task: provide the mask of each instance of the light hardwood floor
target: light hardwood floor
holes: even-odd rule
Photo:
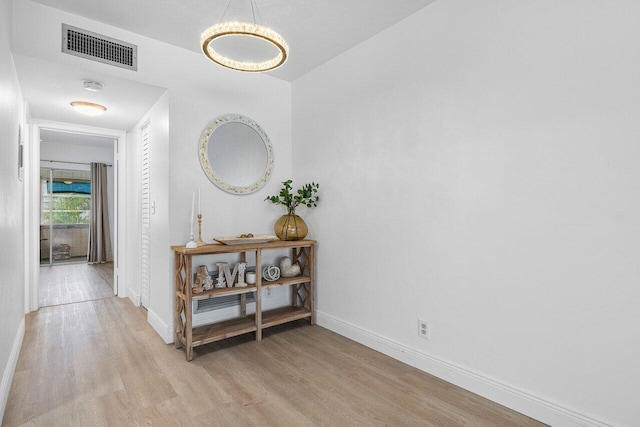
[[[43,308],[27,317],[25,337],[2,426],[39,425],[45,426],[142,425],[173,426],[353,426],[467,426],[541,426],[537,422],[358,344],[318,326],[310,327],[305,321],[266,330],[263,342],[256,342],[248,335],[196,348],[195,360],[186,363],[184,352],[164,343],[146,322],[146,312],[133,306],[128,300],[109,298],[94,301]]]
[[[113,263],[96,264],[76,263],[40,267],[39,298],[39,306],[42,307],[86,301],[114,296],[113,285]]]

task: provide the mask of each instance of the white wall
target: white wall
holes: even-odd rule
[[[141,151],[140,128],[149,118],[147,113],[139,123],[127,132],[126,137],[126,144],[124,148],[128,159],[126,172],[127,180],[127,209],[125,215],[129,232],[127,233],[126,250],[129,258],[137,261],[127,263],[128,270],[126,275],[129,279],[127,283],[127,296],[136,306],[140,306],[141,290],[141,285],[140,281],[141,273],[141,167]]]
[[[113,166],[114,160],[114,151],[113,147],[109,148],[81,145],[73,143],[61,143],[42,140],[40,146],[40,158],[47,160],[56,160],[59,162],[41,162],[41,167],[71,170],[78,170],[91,171],[90,164],[82,165],[66,162],[88,163],[95,162],[107,164],[112,166],[107,168],[107,185],[108,213],[112,246],[113,248],[114,240],[113,234],[114,232],[114,170]]]
[[[24,237],[24,201],[23,182],[18,180],[18,128],[20,124],[25,129],[23,101],[10,48],[12,2],[8,0],[0,0],[0,135],[2,135],[0,143],[0,226],[0,288],[2,295],[0,302],[0,421],[3,416],[15,367],[24,333],[25,282]]]
[[[275,192],[279,182],[291,177],[291,109],[290,84],[269,77],[233,73],[220,70],[200,55],[157,42],[154,47],[165,72],[161,85],[167,88],[165,105],[158,112],[156,121],[152,116],[151,153],[151,197],[156,207],[151,219],[152,265],[149,317],[150,322],[167,342],[173,341],[173,253],[169,246],[184,244],[188,241],[192,193],[201,187],[203,220],[202,231],[204,240],[211,241],[214,236],[236,235],[245,232],[262,234],[270,231],[278,215],[264,200],[268,192]],[[212,184],[203,172],[198,159],[197,145],[201,132],[211,119],[228,112],[242,113],[257,121],[269,135],[275,150],[275,170],[266,188],[251,195],[241,196],[225,194]]]
[[[131,224],[128,236],[128,252],[133,259],[141,259],[141,224],[142,220],[141,209],[142,200],[141,163],[141,129],[146,123],[150,123],[151,159],[151,173],[154,179],[151,188],[151,196],[159,207],[166,207],[156,211],[152,218],[151,231],[152,238],[151,243],[151,282],[165,280],[161,275],[167,273],[162,266],[166,261],[155,262],[166,257],[166,248],[156,244],[155,240],[158,236],[167,235],[168,219],[167,199],[160,199],[168,196],[168,176],[166,172],[168,167],[169,123],[169,98],[166,92],[133,128],[127,132],[128,182],[129,200],[127,208],[127,221]],[[136,305],[140,305],[141,289],[141,262],[134,262],[129,265],[129,284],[128,296]]]
[[[640,416],[637,400],[640,381],[639,301],[640,253],[640,119],[640,2],[483,0],[441,0],[293,82],[294,175],[297,182],[321,182],[321,204],[306,217],[320,243],[318,253],[318,307],[320,323],[555,425],[602,423],[636,425]],[[417,333],[418,318],[431,322],[431,341],[420,339]]]
[[[149,321],[166,341],[173,341],[173,254],[169,246],[187,243],[192,192],[202,188],[203,238],[209,240],[213,237],[249,232],[259,234],[271,231],[273,224],[281,212],[263,201],[267,194],[276,193],[280,182],[291,177],[291,95],[289,83],[261,74],[243,74],[224,69],[210,62],[203,55],[29,1],[16,2],[14,41],[13,48],[15,53],[37,57],[45,60],[129,79],[165,88],[168,105],[160,140],[152,134],[152,197],[156,204],[156,212],[152,217],[152,239],[154,248]],[[210,120],[223,113],[240,113],[250,117],[260,124],[270,137],[275,153],[275,169],[266,188],[252,195],[235,196],[224,193],[211,184],[201,169],[197,154],[197,143],[200,133]],[[138,45],[138,71],[134,72],[59,53],[59,35],[62,22]],[[139,261],[139,252],[128,257],[131,266]],[[132,224],[128,219],[127,230],[138,226],[134,219]],[[30,32],[27,28],[38,28],[38,32]],[[133,164],[140,159],[128,158]]]
[[[170,111],[169,180],[170,203],[169,218],[170,230],[166,244],[185,244],[188,240],[192,193],[201,187],[202,199],[202,239],[210,242],[214,237],[238,235],[244,233],[262,234],[273,233],[273,225],[282,212],[263,200],[270,194],[277,193],[281,182],[291,177],[291,95],[289,83],[268,77],[229,72],[214,80],[207,76],[218,67],[192,52],[182,51],[177,63],[182,64],[201,85],[196,84],[186,85],[181,71],[176,77],[176,82],[169,87]],[[198,157],[197,145],[201,132],[211,119],[229,112],[243,114],[258,122],[269,136],[274,149],[275,164],[273,173],[265,188],[249,195],[238,196],[225,193],[213,185],[203,172]],[[152,289],[151,299],[160,298],[162,302],[169,302],[165,307],[167,316],[173,316],[173,300],[170,286],[161,293]],[[172,280],[173,255],[169,252],[164,265],[161,258],[153,259],[153,263],[162,264],[165,270],[162,275]],[[153,151],[151,163],[156,163]],[[157,186],[153,177],[151,187]],[[206,257],[197,261],[206,263]]]

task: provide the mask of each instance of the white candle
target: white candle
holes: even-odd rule
[[[191,230],[191,234],[193,234],[194,215],[195,207],[195,192],[193,192],[192,195],[192,207],[190,219]]]
[[[202,213],[201,208],[201,190],[199,186],[198,191],[198,214],[200,214]]]

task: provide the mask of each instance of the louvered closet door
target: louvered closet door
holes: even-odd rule
[[[150,262],[150,230],[151,212],[150,177],[150,123],[146,123],[141,129],[141,147],[142,151],[141,159],[142,163],[141,167],[142,197],[142,222],[141,227],[142,233],[141,252],[141,304],[148,309],[149,305],[150,291],[150,273],[151,269]]]

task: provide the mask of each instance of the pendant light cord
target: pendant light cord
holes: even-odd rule
[[[252,13],[253,17],[253,20],[254,24],[257,24],[256,19],[254,5],[254,0],[250,0]]]
[[[233,0],[229,0],[229,1],[222,16],[220,20],[220,23],[222,23],[224,19],[229,8],[232,1]]]
[[[262,20],[258,7],[257,2],[256,0],[252,0],[255,4],[255,9],[258,19],[257,23],[255,20],[255,15],[254,18],[254,22],[258,24],[262,25]]]
[[[258,3],[254,0],[250,0],[250,2],[254,24],[258,24],[262,21],[259,10],[257,4]],[[219,22],[222,23],[224,20],[228,11],[233,0],[229,0],[229,1]],[[258,17],[258,20],[256,20],[256,13]]]

